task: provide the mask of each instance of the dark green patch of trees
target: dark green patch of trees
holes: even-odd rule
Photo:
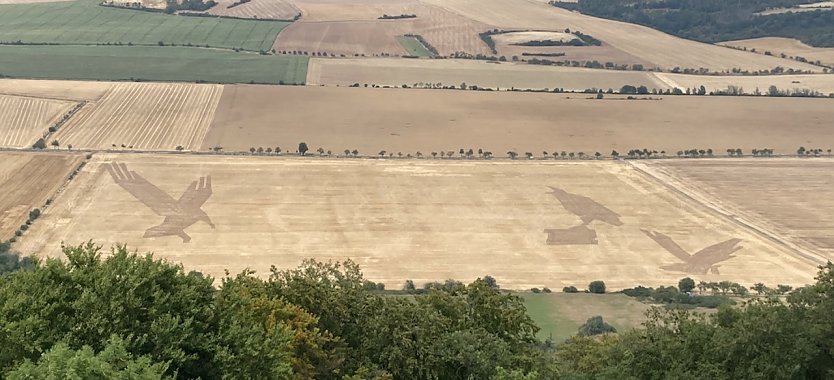
[[[551,2],[555,6],[579,11],[584,14],[647,26],[680,37],[708,43],[771,36],[796,38],[812,46],[821,47],[834,47],[834,12],[826,11],[796,12],[759,16],[755,13],[774,8],[784,8],[812,2],[804,0],[629,0],[579,0],[579,3]]]
[[[399,19],[408,19],[414,18],[418,17],[414,14],[409,14],[391,15],[385,14],[382,16],[378,17],[378,19],[386,20]]]
[[[202,1],[204,0],[182,0],[182,2],[178,2],[177,0],[168,0],[166,4],[165,13],[171,14],[177,11],[185,10],[190,11],[205,11],[213,7],[217,4],[214,0]]]

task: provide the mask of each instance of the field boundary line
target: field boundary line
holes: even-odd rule
[[[795,255],[819,265],[824,265],[829,260],[825,258],[820,258],[819,255],[813,255],[805,253],[798,249],[794,243],[781,239],[763,228],[751,224],[717,209],[715,206],[705,203],[692,194],[691,190],[687,191],[672,184],[666,180],[645,169],[642,164],[634,162],[627,162],[628,165],[644,176],[662,185],[679,196],[705,209],[709,212],[719,216],[726,220],[743,228],[782,247]],[[703,195],[702,198],[706,199],[713,198],[707,195]],[[623,161],[632,161],[630,160],[620,160]]]

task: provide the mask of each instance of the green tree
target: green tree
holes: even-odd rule
[[[46,149],[47,146],[46,145],[45,141],[41,138],[42,139],[38,139],[37,141],[33,146],[34,149]]]
[[[509,151],[507,152],[508,156],[512,159],[515,159],[518,155],[518,153],[514,151]]]
[[[300,142],[298,148],[298,152],[303,156],[307,154],[305,153],[309,150],[307,145],[306,142]]]
[[[36,362],[26,359],[21,365],[7,373],[5,377],[9,380],[52,379],[134,379],[138,380],[167,379],[173,379],[173,376],[166,376],[168,365],[163,363],[155,363],[147,356],[134,357],[127,350],[127,342],[113,334],[101,352],[95,353],[92,347],[86,345],[78,350],[70,349],[66,343],[59,342],[42,355]]]
[[[604,294],[606,291],[606,286],[604,282],[599,280],[595,281],[592,281],[589,285],[588,289],[591,293],[598,294]]]
[[[678,283],[678,287],[680,291],[680,292],[687,293],[692,291],[695,289],[696,285],[694,280],[688,277],[681,279]]]
[[[579,330],[579,334],[585,336],[592,336],[609,333],[616,333],[616,329],[608,323],[604,322],[602,316],[595,316],[588,319],[584,324],[580,326]]]
[[[58,148],[60,146],[60,142],[59,144],[58,140],[54,140],[49,144],[55,148]]]

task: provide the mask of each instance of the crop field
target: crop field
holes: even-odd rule
[[[709,91],[726,90],[730,85],[740,87],[747,93],[754,93],[757,87],[762,93],[767,93],[769,86],[774,85],[780,90],[788,90],[795,91],[807,89],[817,91],[823,94],[829,94],[834,93],[834,75],[818,75],[814,74],[798,75],[741,76],[712,76],[659,73],[653,74],[669,88],[678,87],[682,89],[704,86]]]
[[[149,251],[209,275],[221,276],[226,268],[235,274],[248,267],[265,276],[271,264],[280,269],[293,268],[306,257],[321,260],[355,259],[369,279],[397,288],[408,278],[418,283],[452,278],[467,281],[489,273],[507,290],[547,286],[557,290],[566,285],[586,286],[592,280],[603,279],[611,290],[636,285],[672,284],[684,276],[710,281],[729,279],[746,284],[757,282],[799,285],[811,282],[816,270],[815,265],[743,228],[690,203],[627,164],[618,161],[550,162],[530,165],[507,161],[484,163],[470,162],[285,159],[224,156],[180,156],[176,161],[167,155],[97,154],[16,246],[22,252],[49,256],[60,255],[60,242],[73,244],[91,239],[105,245],[122,242],[142,252]]]
[[[400,86],[404,84],[411,86],[415,83],[439,83],[458,86],[463,82],[481,87],[506,89],[513,87],[519,89],[563,88],[568,91],[582,91],[589,88],[597,88],[618,90],[624,85],[645,86],[649,88],[672,88],[651,73],[627,71],[614,71],[552,66],[534,65],[508,62],[492,63],[476,60],[404,60],[382,59],[342,59],[334,60],[312,59],[308,68],[307,84],[318,84],[347,86],[355,83]]]
[[[407,52],[410,55],[424,57],[431,57],[432,53],[426,49],[426,48],[420,41],[413,37],[402,36],[398,36],[397,40],[400,44]]]
[[[4,241],[13,236],[14,232],[26,221],[28,214],[32,209],[41,207],[62,186],[72,170],[76,169],[83,159],[83,155],[75,154],[41,153],[36,154],[30,153],[0,152],[0,184],[0,240]]]
[[[761,38],[723,42],[719,44],[722,45],[745,48],[749,50],[756,49],[756,53],[763,54],[767,51],[771,52],[774,56],[779,56],[784,53],[789,57],[803,57],[810,61],[821,61],[822,64],[834,66],[834,48],[818,48],[807,45],[796,39],[773,37]]]
[[[127,80],[136,79],[160,81],[204,81],[218,83],[246,83],[250,82],[274,84],[303,84],[306,76],[308,58],[296,56],[266,56],[200,48],[124,46],[118,47],[94,46],[0,46],[0,66],[4,75],[22,78],[92,80]]]
[[[384,53],[394,55],[407,53],[397,41],[397,36],[408,34],[420,35],[437,49],[441,55],[448,55],[460,51],[472,54],[490,54],[489,50],[478,34],[491,28],[491,26],[476,22],[438,7],[423,5],[343,5],[321,4],[300,4],[299,7],[305,12],[305,16],[299,21],[286,28],[278,37],[273,48],[277,50],[294,50],[323,52],[352,56],[356,54],[374,55]],[[384,14],[402,14],[402,13],[418,15],[413,19],[385,20],[376,19]]]
[[[168,44],[184,45],[189,42],[194,45],[231,48],[240,48],[253,51],[269,50],[278,33],[290,23],[198,17],[177,16],[100,6],[98,0],[80,0],[71,2],[7,5],[0,5],[0,38],[6,42],[21,40],[26,43],[55,43],[71,45],[114,43],[141,45],[156,45],[161,41]]]
[[[70,110],[74,105],[73,103],[24,97],[0,95],[0,147],[29,147],[61,116]]]
[[[206,13],[218,15],[246,18],[286,20],[291,20],[299,14],[300,10],[290,2],[282,0],[253,0],[249,2],[229,8],[237,0],[219,0],[217,5],[209,9]]]
[[[564,56],[550,57],[540,56],[535,58],[544,59],[549,59],[555,61],[565,61],[565,60],[582,62],[589,61],[597,61],[603,64],[610,62],[620,65],[624,64],[629,65],[640,64],[646,67],[653,67],[650,62],[626,53],[610,45],[596,46],[568,46],[554,47],[550,46],[542,47],[517,46],[501,42],[496,42],[496,49],[498,52],[498,56],[505,56],[508,60],[513,56],[517,56],[521,59],[529,59],[534,57],[522,55],[525,53],[547,54],[552,53],[564,53]]]
[[[196,149],[200,146],[213,117],[223,87],[218,85],[170,84],[145,84],[125,83],[116,85],[97,102],[89,104],[77,114],[58,131],[54,138],[64,145],[70,144],[79,149],[108,149],[124,145],[137,150],[172,150],[180,144],[187,150]]]
[[[630,328],[639,328],[641,323],[646,321],[645,312],[652,306],[647,303],[643,303],[622,294],[606,294],[602,295],[578,293],[574,294],[561,293],[561,289],[552,289],[553,293],[540,293],[536,294],[528,292],[522,293],[529,314],[541,329],[538,334],[538,338],[543,340],[552,336],[554,342],[561,342],[577,334],[579,327],[592,317],[597,315],[602,316],[605,322],[609,323],[619,331],[624,331]]]
[[[54,80],[26,80],[5,78],[0,80],[0,94],[7,95],[48,99],[72,101],[93,100],[100,98],[110,87],[112,83],[101,82],[62,81]]]
[[[340,154],[345,149],[357,149],[364,155],[373,155],[382,150],[415,155],[418,150],[427,155],[432,151],[468,149],[484,149],[504,158],[510,149],[521,154],[560,151],[610,154],[615,149],[624,154],[630,149],[645,148],[672,153],[681,150],[711,148],[720,153],[730,147],[748,150],[772,147],[779,154],[794,152],[800,145],[825,147],[831,145],[834,135],[830,122],[834,117],[830,99],[670,96],[657,100],[629,100],[613,97],[598,100],[591,94],[513,93],[452,90],[390,89],[318,87],[271,87],[245,86],[226,86],[202,150],[219,145],[228,151],[247,151],[251,146],[278,147],[292,151],[304,140],[313,151],[320,147]]]
[[[828,157],[821,159],[779,159],[701,160],[693,162],[666,162],[651,165],[648,170],[677,184],[681,189],[697,199],[703,199],[718,211],[744,224],[752,226],[765,235],[781,242],[792,249],[814,259],[821,264],[834,260],[834,212],[834,161]],[[834,139],[828,139],[831,145]]]
[[[528,29],[563,30],[567,28],[590,35],[628,55],[636,57],[662,69],[683,68],[708,68],[714,71],[730,70],[737,67],[746,70],[772,69],[777,66],[819,72],[823,70],[819,67],[794,61],[787,61],[780,58],[760,55],[682,39],[643,26],[590,17],[534,1],[518,0],[420,0],[424,3],[435,5],[476,21],[503,29]]]

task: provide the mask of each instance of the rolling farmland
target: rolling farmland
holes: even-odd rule
[[[821,265],[834,259],[834,239],[830,233],[834,228],[834,163],[828,159],[821,160],[809,159],[740,159],[736,160],[697,160],[693,162],[669,161],[650,165],[646,169],[672,183],[695,198],[704,200],[717,210],[741,223],[752,226],[768,236],[815,260]]]
[[[106,91],[110,89],[111,84],[104,82],[56,81],[58,80],[26,80],[5,78],[0,80],[0,94],[18,96],[49,99],[71,101],[75,102],[85,100],[94,100],[100,98]],[[0,53],[0,60],[4,56]]]
[[[0,95],[0,147],[29,147],[61,116],[74,107],[73,103],[24,97]]]
[[[75,243],[91,239],[105,245],[121,241],[142,252],[149,251],[214,276],[250,268],[265,277],[271,264],[280,269],[293,268],[303,259],[334,260],[355,259],[369,279],[395,287],[408,278],[420,283],[451,278],[467,281],[489,273],[508,289],[528,289],[533,286],[583,285],[602,278],[611,290],[642,283],[672,283],[688,275],[700,280],[803,284],[811,282],[816,266],[765,239],[692,204],[622,162],[551,162],[528,166],[512,162],[480,162],[317,160],[208,156],[181,156],[172,161],[170,156],[97,154],[16,247],[24,253],[59,256],[59,242]],[[659,243],[661,235],[695,256],[683,256]]]
[[[209,49],[170,47],[165,48],[138,46],[127,47],[79,46],[0,46],[0,67],[4,68],[2,74],[22,78],[93,80],[130,80],[135,79],[161,81],[206,81],[212,83],[247,83],[251,82],[273,84],[303,84],[306,77],[308,57],[295,56],[267,56]]]
[[[179,144],[187,150],[199,148],[214,114],[223,86],[213,85],[157,84],[131,84],[117,84],[97,102],[89,104],[57,132],[55,138],[64,145],[71,144],[76,148],[107,149],[124,144],[138,150],[172,150]]]
[[[510,149],[520,154],[560,151],[610,154],[615,149],[624,154],[630,149],[646,148],[673,153],[679,150],[711,148],[719,152],[729,147],[746,149],[769,147],[779,154],[794,152],[799,145],[829,147],[834,139],[829,120],[834,120],[834,110],[829,99],[668,96],[660,100],[630,100],[614,97],[598,100],[591,94],[574,94],[483,92],[454,90],[388,89],[317,87],[271,87],[245,86],[226,86],[210,130],[201,150],[220,145],[226,150],[247,151],[251,146],[278,147],[294,151],[300,141],[306,141],[312,151],[319,147],[342,154],[343,149],[357,149],[364,155],[374,155],[382,149],[392,153],[415,154],[418,150],[427,155],[432,151],[482,148],[504,158]]]
[[[442,7],[450,11],[479,22],[505,29],[529,29],[562,30],[566,28],[588,34],[625,53],[643,60],[663,69],[682,68],[708,68],[714,71],[730,70],[737,67],[746,70],[771,69],[778,66],[817,72],[822,72],[821,68],[808,64],[755,54],[682,39],[642,26],[591,17],[533,1],[516,0],[422,0],[422,2]]]
[[[418,4],[354,5],[308,4],[298,4],[305,13],[301,20],[286,28],[278,37],[274,46],[275,51],[294,50],[324,52],[352,56],[356,54],[407,54],[397,41],[397,36],[408,34],[420,35],[437,49],[441,55],[448,55],[461,50],[473,54],[489,54],[489,50],[477,34],[492,28],[488,25],[476,22],[438,7]],[[376,19],[384,14],[403,14],[417,14],[415,19],[385,20]]]
[[[61,187],[72,170],[76,169],[83,159],[83,155],[75,154],[39,153],[22,153],[0,152],[0,160],[3,164],[0,168],[0,199],[0,240],[4,241],[13,236],[14,232],[26,221],[28,214],[32,209],[41,207]]]
[[[810,61],[821,61],[821,63],[830,66],[834,66],[834,48],[818,48],[807,45],[796,39],[773,37],[760,38],[743,40],[727,41],[719,44],[722,45],[745,48],[749,50],[756,49],[756,53],[763,54],[768,51],[772,54],[778,56],[784,53],[790,58],[795,57],[802,57]]]
[[[194,45],[231,48],[240,48],[253,51],[269,50],[276,36],[288,23],[197,17],[177,16],[99,6],[96,0],[80,0],[71,2],[7,5],[0,5],[0,35],[5,42],[21,40],[26,43],[55,43],[73,45],[115,43],[142,45],[156,45],[161,41],[168,44],[184,45],[189,42]]]

